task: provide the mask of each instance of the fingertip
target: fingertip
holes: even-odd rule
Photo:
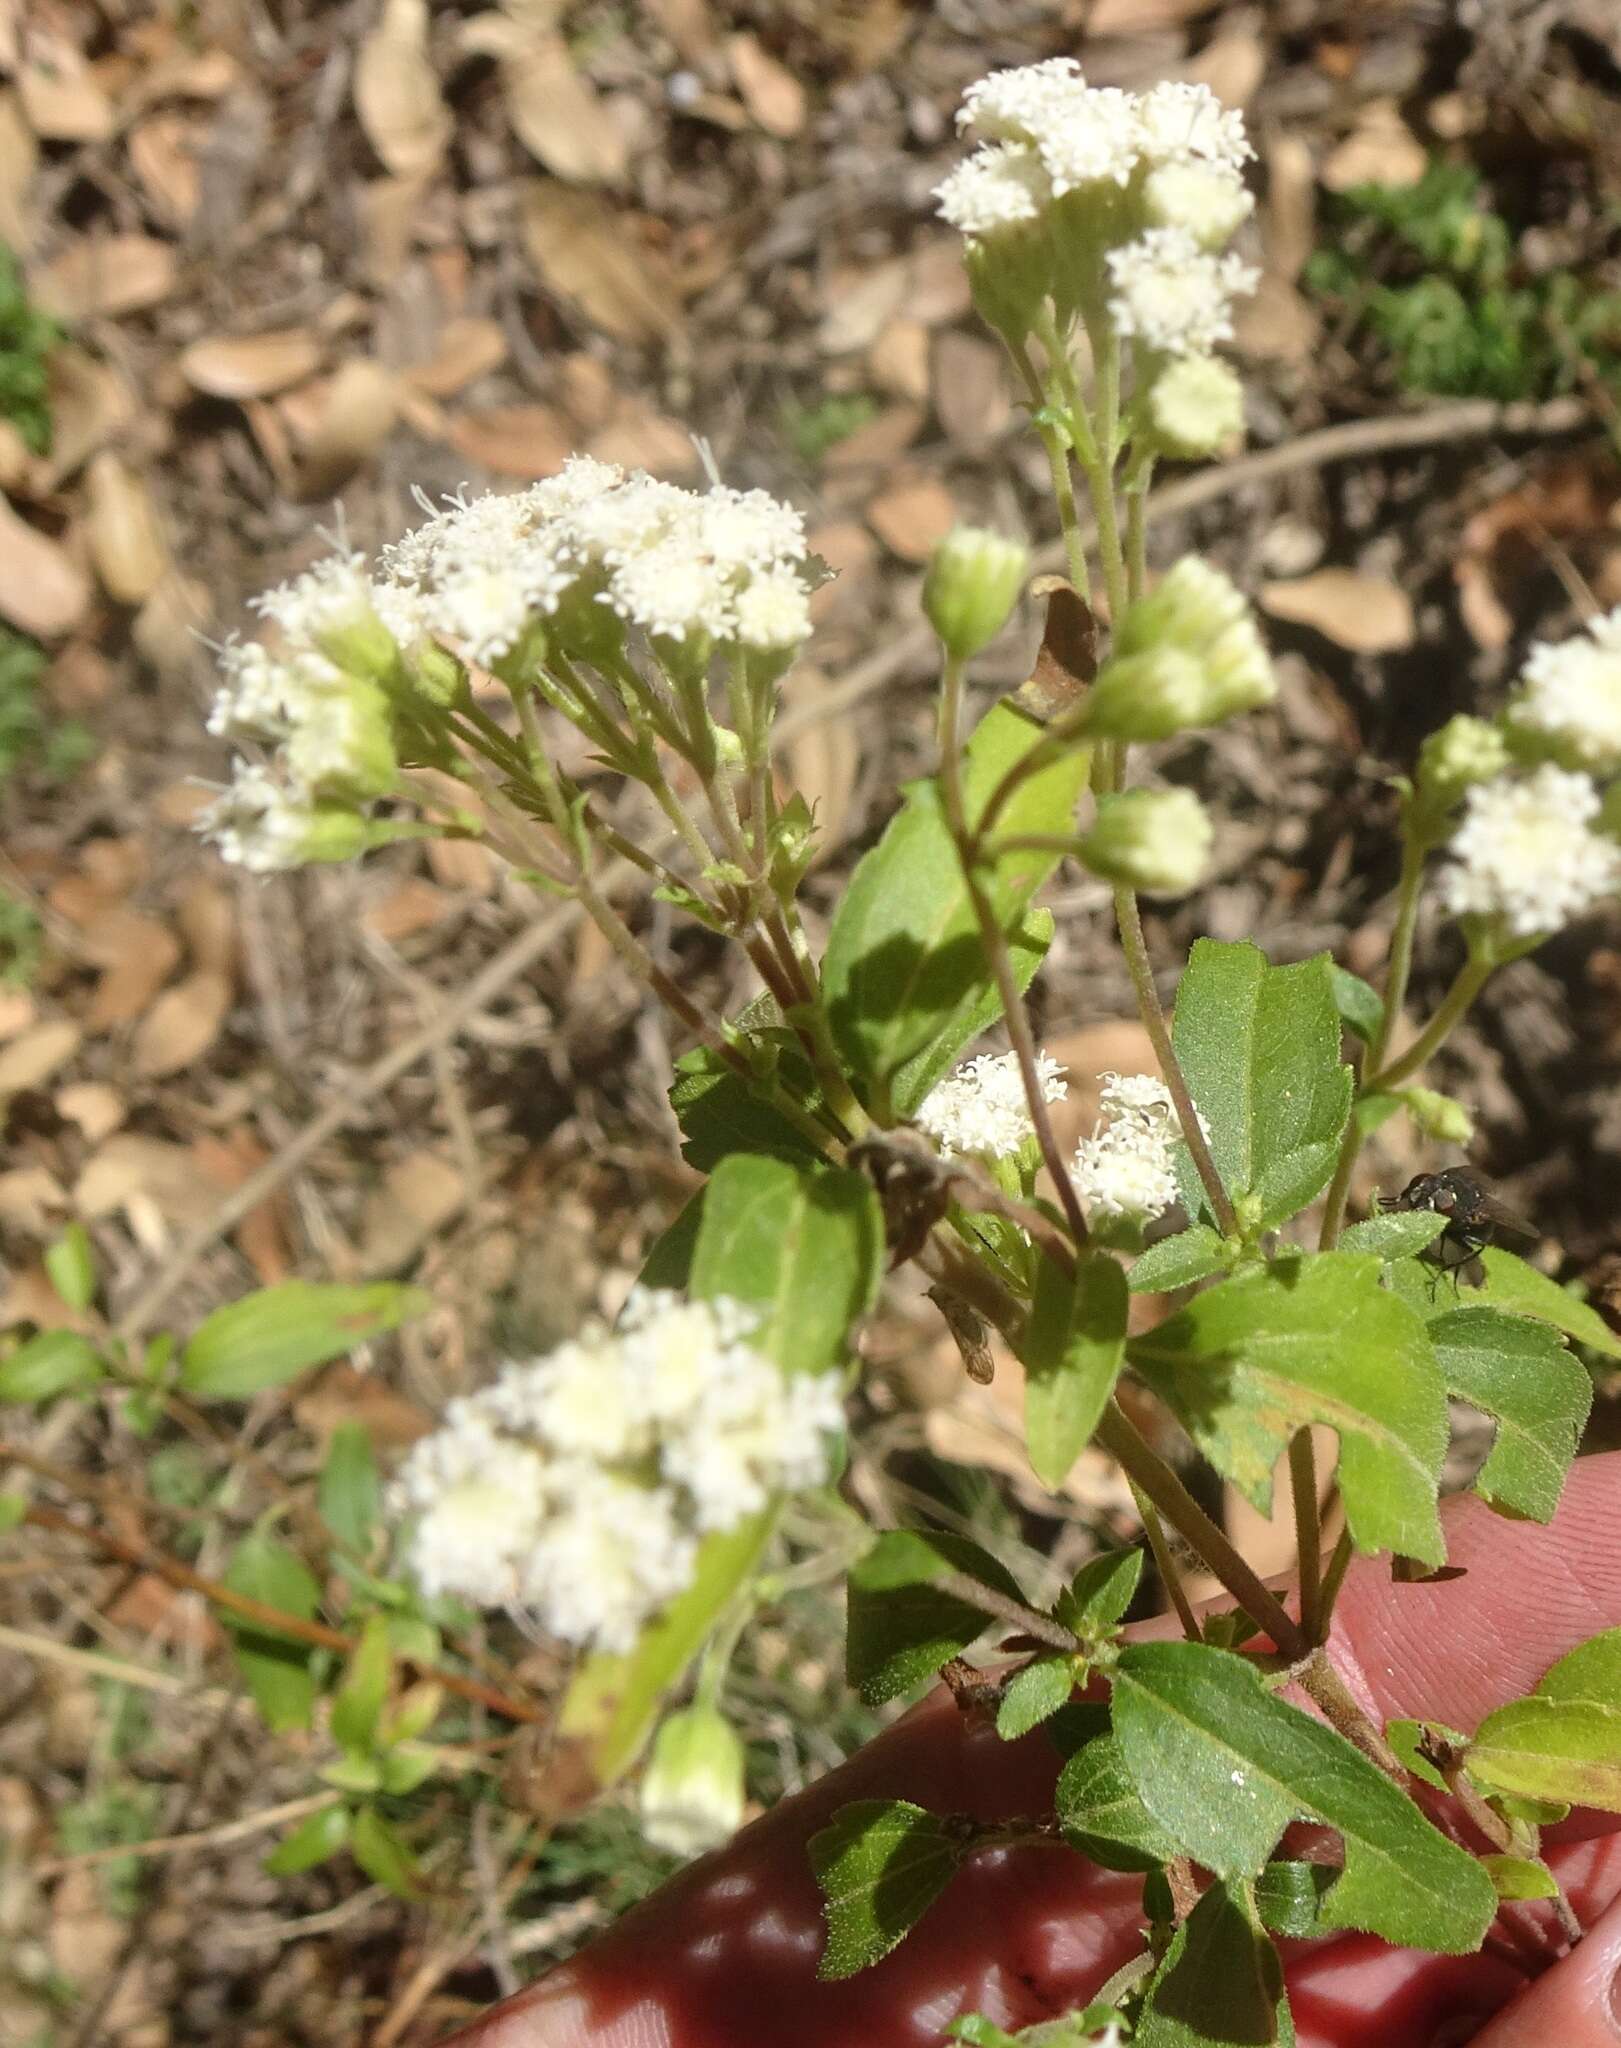
[[[1619,1900],[1598,1920],[1579,1945],[1515,1998],[1474,2040],[1472,2048],[1621,2048],[1621,1904]]]

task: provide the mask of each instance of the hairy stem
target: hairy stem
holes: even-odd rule
[[[1443,1044],[1466,1013],[1492,972],[1492,963],[1471,958],[1459,972],[1430,1021],[1408,1047],[1364,1083],[1364,1093],[1380,1092],[1390,1089],[1424,1066]]]
[[[1318,1477],[1314,1443],[1309,1426],[1301,1426],[1292,1437],[1289,1448],[1289,1464],[1297,1547],[1302,1628],[1313,1642],[1321,1641],[1321,1526]]]
[[[1135,1483],[1131,1483],[1131,1489],[1162,1583],[1187,1639],[1196,1642],[1203,1641],[1203,1632],[1187,1594],[1181,1573],[1170,1547],[1160,1516],[1152,1503]]]

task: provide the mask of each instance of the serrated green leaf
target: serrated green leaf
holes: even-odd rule
[[[1532,1859],[1504,1854],[1486,1854],[1480,1859],[1492,1882],[1499,1898],[1505,1900],[1524,1900],[1557,1897],[1559,1886],[1545,1863]]]
[[[830,1825],[809,1840],[809,1857],[823,1897],[828,1939],[817,1972],[823,1980],[848,1977],[876,1962],[899,1943],[948,1884],[962,1857],[962,1837],[945,1818],[907,1801],[870,1800],[841,1807]]]
[[[879,842],[856,866],[833,921],[823,963],[823,985],[835,1041],[855,1075],[900,1114],[911,1114],[965,1046],[1000,1013],[1000,1001],[986,963],[977,920],[953,847],[937,783],[923,781],[907,788],[902,809]],[[1055,854],[1027,849],[1004,853],[981,877],[1002,930],[1016,935],[1016,967],[1027,980],[1045,948],[1045,938],[1025,918],[1033,894],[1056,864]],[[1000,815],[999,830],[1007,835],[1063,835],[1069,830],[1088,767],[1088,751],[1081,747],[1028,779]],[[970,738],[964,761],[964,797],[970,821],[977,817],[1005,772],[1043,738],[1040,728],[1004,703],[993,708]]]
[[[1470,1777],[1491,1790],[1541,1800],[1561,1801],[1621,1813],[1621,1704],[1606,1704],[1590,1698],[1546,1698],[1533,1695],[1497,1709],[1481,1723],[1465,1759]]]
[[[334,1803],[310,1815],[265,1858],[263,1866],[267,1874],[279,1878],[297,1875],[326,1861],[344,1847],[350,1835],[351,1812],[343,1803]]]
[[[369,1436],[361,1423],[344,1421],[333,1430],[318,1482],[318,1506],[322,1518],[343,1545],[362,1556],[368,1549],[381,1509],[381,1485]]]
[[[1376,1255],[1387,1263],[1415,1256],[1429,1246],[1447,1226],[1447,1218],[1435,1211],[1387,1211],[1369,1217],[1348,1227],[1341,1236],[1338,1247],[1341,1251]]]
[[[426,1312],[433,1299],[421,1289],[390,1283],[356,1286],[328,1285],[294,1280],[255,1292],[212,1313],[196,1331],[181,1352],[180,1383],[190,1394],[205,1400],[244,1399],[267,1388],[282,1385],[309,1368],[336,1358]]]
[[[67,1394],[82,1393],[98,1384],[107,1376],[97,1348],[85,1337],[67,1330],[48,1330],[26,1340],[0,1362],[0,1401],[34,1405]]]
[[[414,1857],[392,1826],[370,1805],[355,1813],[349,1845],[354,1859],[367,1876],[395,1895],[408,1900],[420,1896],[422,1888]]]
[[[1273,967],[1254,945],[1199,939],[1178,990],[1172,1039],[1194,1099],[1210,1125],[1212,1153],[1230,1197],[1249,1197],[1257,1212],[1256,1230],[1280,1224],[1306,1206],[1331,1179],[1352,1096],[1352,1074],[1340,1059],[1341,1031],[1327,954],[1287,967]],[[1202,1212],[1203,1191],[1183,1160],[1184,1200],[1192,1216]]]
[[[1027,1447],[1032,1467],[1043,1484],[1056,1491],[1085,1446],[1111,1394],[1123,1361],[1129,1299],[1124,1270],[1108,1253],[1096,1253],[1080,1259],[1073,1281],[1044,1257],[1038,1267],[1033,1304],[1019,1354],[1026,1369],[1025,1414]]]
[[[752,1341],[786,1372],[821,1372],[845,1360],[851,1327],[875,1300],[885,1252],[883,1223],[875,1189],[864,1175],[848,1170],[798,1168],[776,1158],[738,1153],[723,1160],[708,1183],[692,1261],[690,1291],[704,1299],[729,1298],[761,1312]]]
[[[1128,1287],[1134,1293],[1170,1291],[1194,1283],[1224,1269],[1226,1262],[1224,1241],[1218,1231],[1208,1224],[1199,1223],[1146,1249],[1133,1263],[1128,1274]]]
[[[52,1285],[59,1297],[72,1308],[83,1311],[93,1302],[98,1287],[95,1252],[84,1224],[75,1220],[46,1250],[43,1262]]]
[[[1365,979],[1337,965],[1331,965],[1330,980],[1335,1006],[1341,1020],[1363,1043],[1373,1044],[1383,1026],[1385,1002]]]
[[[342,1748],[362,1755],[372,1749],[391,1677],[391,1653],[387,1621],[381,1614],[369,1615],[332,1703],[330,1724],[333,1737]]]
[[[1178,1853],[1178,1842],[1146,1808],[1115,1736],[1110,1733],[1088,1743],[1069,1758],[1061,1772],[1055,1796],[1055,1808],[1064,1837],[1071,1846],[1106,1868],[1142,1873],[1160,1867]]]
[[[1269,1691],[1254,1665],[1231,1653],[1192,1643],[1133,1644],[1122,1653],[1113,1678],[1113,1723],[1126,1764],[1146,1807],[1186,1853],[1222,1877],[1258,1875],[1290,1819],[1313,1817],[1341,1832],[1345,1868],[1323,1903],[1323,1928],[1359,1928],[1393,1943],[1458,1954],[1476,1950],[1496,1910],[1496,1895],[1476,1860],[1433,1827],[1397,1786],[1343,1737]]]
[[[758,1093],[712,1046],[699,1046],[677,1059],[669,1099],[683,1134],[682,1156],[698,1171],[709,1172],[730,1154],[739,1152],[765,1154],[796,1164],[813,1164],[822,1156],[798,1127]],[[801,1101],[811,1102],[816,1092],[810,1068],[801,1057],[784,1052],[777,1068],[783,1081]]]
[[[1253,2044],[1292,2043],[1294,2038],[1281,1962],[1243,1883],[1219,1881],[1206,1890],[1175,1937],[1149,1985],[1134,2041],[1138,2048],[1251,2048]]]
[[[1293,1938],[1310,1938],[1319,1932],[1322,1900],[1340,1873],[1330,1866],[1305,1861],[1279,1860],[1268,1862],[1254,1883],[1254,1897],[1261,1922],[1271,1933]]]
[[[1062,1653],[1036,1658],[1007,1683],[997,1712],[996,1731],[1005,1740],[1015,1740],[1032,1731],[1069,1701],[1076,1682],[1075,1659]]]
[[[1445,1558],[1435,1499],[1449,1431],[1443,1382],[1421,1317],[1379,1282],[1381,1262],[1373,1256],[1332,1253],[1280,1259],[1211,1287],[1166,1322],[1128,1344],[1129,1362],[1174,1411],[1207,1457],[1264,1513],[1270,1508],[1272,1469],[1296,1429],[1313,1421],[1333,1427],[1340,1437],[1340,1481],[1352,1537],[1362,1550],[1388,1549],[1437,1565]]]
[[[1429,1335],[1449,1393],[1492,1416],[1498,1425],[1493,1447],[1474,1483],[1476,1493],[1503,1511],[1546,1523],[1554,1515],[1592,1403],[1592,1379],[1549,1324],[1481,1305],[1450,1310],[1429,1324]]]
[[[256,1704],[272,1734],[310,1726],[319,1685],[311,1668],[312,1648],[307,1643],[256,1624],[236,1620],[227,1611],[221,1617],[232,1632],[234,1653]],[[314,1619],[319,1607],[320,1587],[297,1553],[257,1530],[240,1543],[225,1573],[224,1582],[232,1590],[302,1620]]]
[[[935,1581],[945,1572],[961,1572],[1011,1599],[1024,1599],[1016,1581],[994,1557],[967,1538],[941,1531],[902,1530],[883,1533],[870,1551],[853,1566],[849,1575],[846,1653],[847,1677],[870,1704],[881,1704],[917,1686],[994,1624],[983,1610],[939,1588]]]
[[[774,1506],[730,1528],[707,1536],[700,1545],[694,1575],[685,1590],[645,1629],[634,1650],[621,1654],[599,1652],[589,1656],[570,1682],[559,1717],[559,1734],[577,1741],[598,1787],[614,1783],[633,1763],[650,1734],[664,1696],[675,1685],[735,1595],[756,1568],[775,1525],[778,1509]]]
[[[1478,1302],[1512,1313],[1538,1318],[1565,1332],[1582,1344],[1612,1358],[1621,1358],[1621,1339],[1589,1305],[1512,1253],[1496,1247],[1488,1247],[1479,1255],[1485,1274],[1485,1285],[1473,1291]]]
[[[1056,1604],[1055,1617],[1081,1637],[1092,1638],[1109,1631],[1125,1614],[1136,1591],[1144,1565],[1144,1554],[1139,1548],[1100,1554],[1081,1567]]]

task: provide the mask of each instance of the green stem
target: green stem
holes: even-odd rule
[[[1150,1500],[1136,1485],[1132,1484],[1131,1491],[1164,1587],[1188,1641],[1203,1641],[1202,1629],[1187,1594],[1180,1570],[1169,1545],[1160,1516]]]
[[[1321,1638],[1326,1641],[1339,1591],[1353,1554],[1353,1545],[1348,1526],[1341,1531],[1322,1577],[1318,1602]]]
[[[1459,972],[1430,1021],[1408,1047],[1364,1083],[1363,1093],[1386,1092],[1424,1066],[1440,1048],[1463,1017],[1491,974],[1493,963],[1471,958]]]
[[[1300,1427],[1292,1437],[1289,1448],[1289,1463],[1297,1546],[1301,1625],[1312,1642],[1321,1641],[1321,1527],[1319,1492],[1315,1449],[1309,1425]]]
[[[1397,907],[1383,998],[1383,1011],[1379,1029],[1367,1055],[1365,1071],[1375,1072],[1385,1063],[1400,1020],[1410,978],[1426,848],[1410,835],[1404,838]]]

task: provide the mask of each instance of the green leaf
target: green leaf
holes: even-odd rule
[[[355,1286],[317,1284],[294,1280],[255,1292],[210,1314],[189,1340],[181,1353],[180,1382],[187,1392],[207,1400],[246,1398],[265,1389],[284,1384],[308,1368],[334,1359],[426,1312],[433,1299],[421,1289],[389,1283]]]
[[[1133,1262],[1127,1279],[1131,1293],[1166,1292],[1190,1284],[1226,1268],[1225,1244],[1219,1232],[1208,1224],[1198,1223],[1149,1247]]]
[[[345,1804],[335,1803],[310,1815],[265,1858],[263,1866],[267,1874],[277,1878],[291,1877],[325,1862],[345,1846],[351,1830],[351,1813]]]
[[[1055,1617],[1081,1637],[1092,1638],[1105,1634],[1126,1614],[1142,1574],[1144,1555],[1140,1548],[1102,1553],[1082,1566],[1055,1606]]]
[[[318,1504],[321,1517],[343,1545],[362,1556],[368,1549],[381,1509],[381,1487],[369,1436],[361,1423],[344,1421],[333,1430],[319,1478]]]
[[[45,1250],[43,1262],[52,1285],[59,1297],[73,1309],[86,1310],[95,1298],[98,1283],[95,1254],[88,1232],[81,1222],[75,1221]]]
[[[29,1502],[25,1494],[12,1490],[0,1490],[0,1534],[20,1525],[27,1515]]]
[[[1427,1248],[1447,1226],[1447,1218],[1435,1211],[1386,1211],[1349,1226],[1340,1237],[1338,1249],[1347,1252],[1378,1255],[1386,1263],[1415,1256]]]
[[[1373,1044],[1382,1028],[1384,1017],[1384,1001],[1366,980],[1334,964],[1330,971],[1331,986],[1336,1010],[1344,1025],[1365,1043]]]
[[[802,1131],[751,1086],[712,1046],[699,1046],[677,1060],[669,1098],[683,1134],[682,1156],[697,1170],[710,1173],[724,1158],[738,1152],[765,1154],[796,1164],[815,1163],[821,1156]],[[797,1098],[808,1102],[816,1092],[809,1066],[799,1057],[783,1052],[778,1063],[778,1073]]]
[[[105,1379],[105,1369],[96,1348],[85,1337],[66,1330],[49,1330],[26,1340],[0,1363],[0,1401],[36,1404],[67,1394],[85,1392]]]
[[[1465,1758],[1469,1775],[1492,1791],[1621,1812],[1621,1704],[1605,1704],[1597,1700],[1546,1698],[1533,1695],[1495,1710],[1481,1724]]]
[[[1148,1812],[1126,1763],[1116,1736],[1108,1735],[1092,1740],[1070,1757],[1061,1771],[1055,1795],[1056,1811],[1064,1837],[1072,1847],[1106,1868],[1142,1873],[1160,1867],[1178,1853],[1178,1841]]]
[[[232,1631],[235,1655],[256,1705],[272,1734],[309,1727],[319,1684],[310,1667],[313,1651],[309,1644],[270,1628],[240,1620],[227,1612],[220,1617]],[[304,1621],[314,1619],[321,1599],[318,1583],[300,1558],[288,1548],[256,1530],[240,1543],[223,1578],[230,1589]]]
[[[1194,1100],[1210,1124],[1212,1153],[1230,1196],[1252,1198],[1258,1231],[1287,1220],[1319,1194],[1331,1178],[1352,1098],[1352,1071],[1340,1059],[1341,1031],[1327,954],[1285,968],[1272,967],[1256,946],[1199,939],[1177,993],[1173,1038]],[[1199,1214],[1203,1193],[1188,1170],[1183,1195],[1191,1215]]]
[[[694,1576],[684,1591],[645,1629],[634,1650],[623,1654],[597,1653],[587,1658],[570,1683],[559,1717],[559,1733],[580,1743],[586,1764],[599,1788],[612,1784],[631,1766],[650,1734],[665,1694],[675,1685],[735,1595],[756,1568],[775,1525],[778,1509],[774,1506],[730,1528],[707,1536],[700,1546]]]
[[[683,1292],[688,1291],[693,1256],[703,1217],[704,1203],[709,1189],[705,1186],[698,1189],[649,1249],[637,1282],[642,1287]]]
[[[1256,1905],[1262,1923],[1270,1932],[1294,1938],[1310,1938],[1319,1932],[1322,1901],[1339,1874],[1333,1867],[1306,1861],[1278,1860],[1267,1863],[1253,1885]]]
[[[1294,2041],[1281,1962],[1242,1883],[1218,1882],[1205,1891],[1172,1942],[1151,1981],[1134,2039],[1137,2048],[1221,2048]]]
[[[350,1658],[346,1674],[332,1701],[330,1726],[333,1737],[342,1748],[362,1755],[372,1751],[382,1710],[388,1693],[392,1664],[387,1621],[381,1614],[368,1616],[358,1644]]]
[[[1070,1700],[1076,1681],[1075,1658],[1057,1653],[1036,1658],[1006,1684],[995,1721],[998,1734],[1005,1740],[1016,1740],[1042,1723]]]
[[[1485,1285],[1475,1291],[1476,1301],[1513,1313],[1534,1317],[1554,1325],[1583,1345],[1612,1358],[1621,1358],[1621,1339],[1589,1305],[1515,1255],[1499,1248],[1487,1247],[1480,1255],[1485,1274]]]
[[[1390,1549],[1435,1565],[1445,1559],[1435,1497],[1449,1432],[1444,1386],[1420,1315],[1379,1283],[1380,1261],[1371,1255],[1294,1255],[1222,1282],[1198,1296],[1174,1317],[1127,1345],[1130,1363],[1176,1413],[1203,1452],[1264,1513],[1270,1507],[1272,1470],[1296,1429],[1313,1421],[1336,1429],[1340,1440],[1340,1481],[1352,1537],[1362,1550]]]
[[[1056,1491],[1088,1441],[1113,1390],[1122,1364],[1127,1326],[1128,1294],[1124,1271],[1116,1260],[1104,1252],[1081,1258],[1072,1281],[1044,1256],[1038,1268],[1032,1309],[1019,1356],[1026,1368],[1025,1418],[1028,1451],[1032,1467],[1043,1484]]]
[[[442,1766],[442,1754],[434,1747],[395,1750],[380,1758],[381,1789],[392,1797],[404,1797],[416,1790]]]
[[[1539,1697],[1562,1700],[1591,1699],[1606,1704],[1621,1705],[1621,1628],[1611,1628],[1594,1635],[1568,1652],[1547,1671],[1534,1690]]]
[[[1345,1738],[1269,1691],[1254,1666],[1234,1654],[1192,1643],[1134,1644],[1122,1653],[1113,1677],[1113,1718],[1122,1753],[1144,1803],[1185,1852],[1223,1878],[1258,1875],[1290,1819],[1312,1817],[1340,1831],[1345,1847],[1344,1870],[1323,1903],[1323,1928],[1359,1928],[1397,1944],[1460,1954],[1476,1950],[1496,1910],[1496,1894],[1475,1859],[1432,1826],[1403,1792]]]
[[[1429,1335],[1449,1393],[1492,1416],[1498,1424],[1493,1448],[1474,1483],[1477,1493],[1509,1514],[1546,1522],[1553,1516],[1592,1404],[1592,1380],[1550,1325],[1487,1306],[1469,1306],[1444,1313],[1429,1324]]]
[[[1396,1718],[1386,1723],[1385,1734],[1387,1742],[1409,1772],[1434,1789],[1444,1793],[1451,1792],[1446,1779],[1427,1753],[1429,1736],[1432,1730],[1442,1741],[1455,1744],[1461,1750],[1467,1743],[1468,1737],[1443,1725],[1418,1719]]]
[[[392,1826],[369,1805],[355,1813],[349,1846],[355,1861],[368,1877],[399,1897],[410,1900],[419,1897],[423,1890],[414,1857]]]
[[[968,1042],[1000,1014],[1001,1004],[984,956],[979,927],[946,822],[939,785],[930,781],[913,784],[882,839],[857,865],[833,919],[823,964],[823,984],[835,1041],[856,1076],[900,1114],[911,1114]],[[982,872],[982,882],[1002,929],[1013,936],[1017,974],[1027,982],[1044,950],[1051,921],[1026,920],[1030,901],[1057,861],[1053,853],[1020,849],[1004,854]],[[1088,769],[1089,751],[1082,746],[1028,779],[1000,815],[998,830],[1007,835],[1068,833]],[[994,707],[971,736],[964,760],[964,797],[970,821],[977,818],[1004,772],[1044,738],[1041,729],[1005,703]]]
[[[884,1229],[876,1192],[865,1175],[840,1169],[803,1169],[763,1155],[736,1154],[722,1161],[709,1181],[692,1262],[691,1291],[704,1299],[731,1298],[763,1312],[753,1340],[787,1372],[820,1372],[845,1360],[851,1327],[875,1300],[884,1258]]]
[[[942,1892],[962,1860],[963,1836],[948,1820],[907,1801],[868,1800],[843,1806],[830,1825],[809,1840],[809,1856],[823,1899],[829,1937],[817,1973],[823,1979],[845,1978],[873,1964],[895,1947]]]
[[[885,1532],[849,1574],[846,1660],[847,1676],[869,1704],[881,1704],[914,1688],[995,1623],[985,1612],[932,1583],[946,1572],[961,1572],[1012,1599],[1023,1600],[1022,1590],[998,1561],[967,1538],[941,1531],[904,1530]]]
[[[1501,1900],[1523,1900],[1557,1897],[1559,1888],[1554,1876],[1545,1864],[1537,1860],[1505,1854],[1487,1854],[1480,1858]]]

